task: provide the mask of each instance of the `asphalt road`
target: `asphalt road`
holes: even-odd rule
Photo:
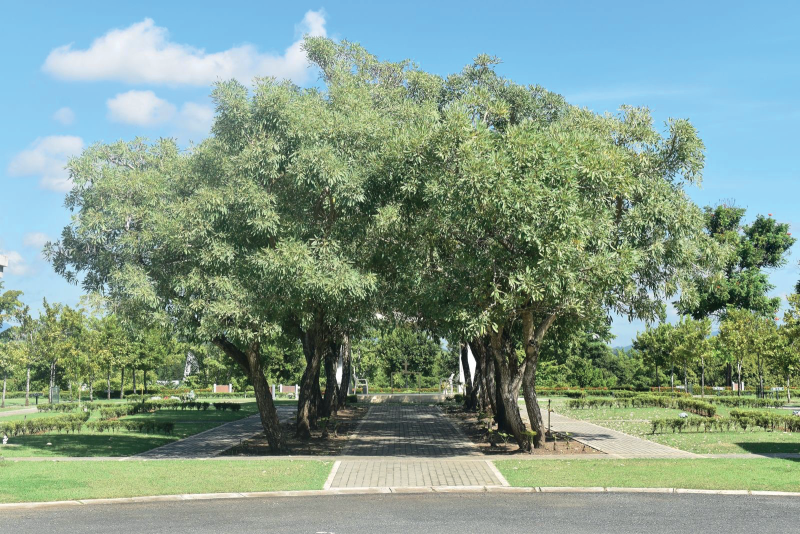
[[[407,534],[416,532],[449,533],[499,533],[562,532],[571,534],[596,533],[710,533],[797,532],[800,509],[800,499],[788,497],[770,497],[662,494],[557,494],[455,494],[369,495],[192,501],[72,507],[0,512],[0,532],[13,534],[53,532],[96,533],[120,532],[180,534],[202,532],[356,533]]]

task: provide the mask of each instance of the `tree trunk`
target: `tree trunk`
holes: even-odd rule
[[[787,392],[787,404],[791,404],[790,382],[790,375],[791,374],[787,373],[786,384],[787,384],[786,388]]]
[[[125,369],[124,365],[122,366],[121,367],[121,374],[120,395],[120,399],[124,399],[124,381]]]
[[[111,385],[110,381],[111,367],[109,366],[107,373],[107,400],[111,400]]]
[[[538,368],[538,360],[542,341],[548,330],[555,320],[556,316],[552,314],[543,319],[541,323],[534,325],[532,312],[524,312],[522,317],[523,321],[523,339],[525,355],[523,382],[523,392],[531,429],[535,434],[532,439],[535,448],[542,448],[545,443],[545,431],[535,390],[536,380],[536,375]]]
[[[738,380],[737,383],[737,396],[741,397],[742,383],[742,362],[738,360],[737,365]]]
[[[337,398],[338,404],[338,408],[342,408],[345,406],[350,384],[351,370],[352,362],[351,345],[349,336],[345,335],[343,338],[343,342],[341,351],[342,357],[342,367],[341,382],[339,386]]]
[[[469,356],[466,342],[461,341],[460,344],[460,359],[463,372],[465,389],[464,404],[465,409],[474,410],[475,396],[473,393],[473,385],[471,373],[469,365]]]
[[[486,349],[487,344],[484,338],[476,338],[470,342],[470,348],[478,363],[481,369],[480,380],[481,378],[481,409],[488,412],[495,417],[497,412],[496,405],[495,370],[494,359],[488,356]]]
[[[142,391],[146,396],[147,390],[147,373],[146,369],[144,370],[143,371]]]
[[[486,411],[484,382],[482,364],[473,351],[473,356],[475,360],[475,371],[473,377],[473,384],[471,404],[471,409],[481,411]]]
[[[496,386],[500,397],[498,405],[502,405],[501,420],[500,429],[513,435],[521,450],[526,451],[531,451],[531,444],[525,435],[526,428],[520,414],[518,403],[519,391],[522,381],[513,344],[506,330],[500,327],[499,332],[490,333],[491,345],[491,350],[493,354],[497,371],[497,382]]]
[[[254,343],[244,352],[224,338],[218,338],[212,342],[242,367],[252,382],[260,418],[264,429],[270,452],[276,453],[283,450],[283,441],[279,418],[263,369],[260,358],[260,347],[259,343]]]
[[[134,368],[132,368],[132,379],[133,394],[136,395],[137,393],[136,371],[136,370],[135,366]]]
[[[7,377],[7,373],[4,373],[3,381],[2,400],[1,402],[0,400],[0,408],[5,408],[6,390]]]
[[[732,366],[730,362],[729,361],[726,365],[726,386],[728,387],[732,387],[732,381],[733,377]]]
[[[325,344],[318,327],[305,332],[302,339],[303,349],[307,364],[301,380],[298,402],[296,436],[305,440],[309,438],[311,429],[316,423],[316,396],[319,389],[318,377]]]
[[[30,365],[26,365],[26,385],[25,402],[25,406],[29,405],[30,383]]]
[[[90,402],[93,401],[93,391],[94,375],[91,375],[90,378],[89,386],[89,390]]]
[[[53,400],[52,397],[52,392],[54,387],[55,381],[55,372],[56,362],[52,360],[50,367],[50,382],[49,397],[49,401],[51,404]]]
[[[671,388],[673,391],[674,393],[674,363],[671,367],[671,379],[670,377]]]
[[[336,379],[336,373],[341,345],[336,343],[329,343],[324,362],[326,381],[326,386],[321,413],[323,417],[329,417],[334,414],[337,408],[337,397],[338,385]]]
[[[705,369],[704,358],[701,357],[701,397],[704,398],[705,384]]]

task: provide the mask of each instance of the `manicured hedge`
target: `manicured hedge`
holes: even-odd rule
[[[706,400],[712,403],[726,406],[739,408],[743,407],[752,408],[765,408],[769,407],[774,408],[779,408],[785,405],[785,401],[782,399],[763,399],[751,397],[713,397]]]
[[[75,411],[84,406],[88,409],[88,402],[84,405],[76,403],[67,403],[63,404],[46,404],[38,405],[36,409],[40,412],[70,412]]]
[[[676,398],[653,395],[638,395],[633,397],[593,397],[581,399],[570,399],[567,404],[569,408],[577,409],[605,407],[618,408],[656,407],[661,408],[675,408],[712,418],[716,413],[716,407],[709,403],[690,398]]]
[[[223,411],[230,410],[234,412],[240,411],[242,407],[240,403],[228,402],[215,402],[211,404],[217,410]]]
[[[189,401],[180,404],[180,408],[183,410],[187,409],[206,410],[212,405],[208,402],[198,401]]]
[[[772,412],[744,410],[731,410],[731,417],[734,418],[742,429],[746,430],[751,427],[759,427],[765,430],[773,431],[778,430],[786,432],[796,432],[800,431],[800,416],[788,415]]]
[[[0,423],[0,435],[4,434],[9,436],[26,435],[57,431],[78,432],[90,416],[89,412],[78,412],[78,413],[59,415],[47,417],[34,418],[21,421],[10,421]]]
[[[163,422],[144,419],[113,419],[109,420],[93,421],[86,424],[88,429],[97,432],[124,430],[134,432],[151,434],[156,433],[172,434],[174,430],[174,422]]]

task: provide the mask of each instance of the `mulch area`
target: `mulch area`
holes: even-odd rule
[[[322,428],[312,429],[310,440],[303,440],[295,437],[296,423],[294,419],[281,425],[285,444],[285,451],[281,455],[316,455],[327,456],[340,454],[347,442],[349,435],[355,432],[359,422],[368,411],[368,407],[356,406],[349,406],[340,410],[335,417],[336,424],[336,433],[333,432],[331,423],[328,424],[329,436],[322,438]],[[266,439],[264,434],[260,434],[224,452],[222,456],[263,456],[274,455],[269,450]]]
[[[535,449],[530,453],[522,452],[514,441],[512,436],[507,443],[499,442],[494,444],[490,443],[486,426],[483,422],[479,421],[476,412],[466,411],[462,405],[456,406],[441,406],[442,411],[449,419],[460,427],[464,433],[477,447],[483,454],[494,456],[535,455],[564,455],[587,454],[602,454],[600,451],[559,434],[550,435],[546,436],[544,447]]]

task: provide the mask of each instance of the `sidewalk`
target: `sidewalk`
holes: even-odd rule
[[[199,459],[213,457],[237,445],[242,441],[258,434],[263,431],[260,416],[256,414],[239,420],[230,422],[211,429],[139,454],[130,458],[135,459]],[[277,407],[278,413],[281,422],[287,420],[294,416],[297,408],[291,407]]]

